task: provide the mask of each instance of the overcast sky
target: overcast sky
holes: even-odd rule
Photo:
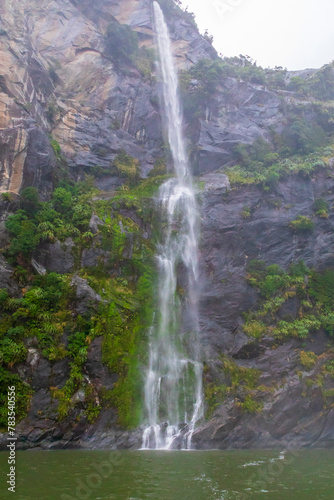
[[[207,28],[214,39],[214,45],[217,51],[225,56],[232,56],[241,54],[251,56],[260,66],[267,67],[282,66],[292,70],[311,68],[317,68],[334,60],[334,0],[186,0],[182,0],[182,6],[195,14],[197,23],[202,33]]]

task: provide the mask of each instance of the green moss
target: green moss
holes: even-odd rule
[[[308,232],[313,230],[314,229],[314,225],[313,221],[309,218],[305,216],[299,215],[296,219],[290,222],[289,226],[293,231],[300,232]]]
[[[28,222],[32,224],[31,233],[33,245],[26,236],[20,242],[22,254],[22,244],[27,247],[25,264],[15,248],[10,252],[24,267],[17,267],[15,275],[23,289],[21,298],[9,298],[7,291],[0,291],[0,359],[4,365],[9,366],[24,359],[26,352],[22,341],[26,337],[36,337],[42,355],[51,361],[69,357],[71,372],[63,389],[52,388],[52,394],[58,401],[58,419],[65,419],[77,404],[82,404],[88,421],[93,422],[97,417],[103,404],[109,404],[117,409],[121,427],[134,427],[139,423],[142,401],[141,367],[147,363],[147,330],[151,326],[155,304],[155,281],[154,244],[143,236],[142,224],[154,233],[155,221],[153,214],[151,198],[167,176],[148,179],[132,188],[127,186],[121,190],[110,200],[92,200],[96,192],[90,177],[83,183],[75,184],[67,180],[61,181],[49,202],[39,203],[32,191],[22,200],[21,208],[9,222],[13,242],[21,238]],[[80,269],[79,273],[102,298],[98,310],[86,310],[84,317],[75,314],[75,289],[70,285],[73,277],[49,273],[44,276],[33,276],[29,263],[32,250],[41,242],[63,241],[69,236],[74,240],[77,263],[79,268],[82,249],[93,244],[98,246],[102,237],[102,248],[111,252],[111,259],[106,264],[103,260],[94,268]],[[90,342],[97,336],[103,336],[103,361],[113,373],[118,373],[118,380],[107,399],[102,398],[97,405],[95,389],[90,386],[84,377],[84,367]],[[93,211],[104,221],[96,238],[89,230],[89,220]],[[119,212],[132,209],[141,219],[140,225]],[[73,397],[78,389],[85,390],[85,401],[77,403]],[[132,167],[124,156],[119,157],[119,167]],[[66,349],[62,342],[64,332],[69,340]],[[121,278],[114,277],[120,270],[122,274]],[[34,203],[35,209],[29,210]]]
[[[135,266],[140,274],[136,282],[128,282],[124,277],[120,279],[100,278],[94,278],[90,283],[101,295],[103,299],[97,315],[93,319],[93,325],[90,336],[103,335],[102,352],[102,360],[107,365],[111,372],[118,374],[118,380],[110,394],[110,403],[117,408],[119,424],[125,428],[132,428],[139,424],[142,404],[142,395],[141,366],[146,363],[147,350],[146,346],[148,329],[151,324],[155,307],[154,299],[155,271],[152,257],[148,257],[140,262],[140,268]]]
[[[249,321],[248,323],[243,326],[243,331],[249,336],[255,338],[260,339],[266,334],[267,328],[264,324],[258,321]]]
[[[324,390],[322,392],[323,396],[325,399],[326,400],[330,400],[330,401],[334,399],[334,388],[330,389]]]
[[[118,414],[118,422],[123,428],[127,428],[129,429],[137,427],[141,422],[142,408],[142,381],[140,372],[138,368],[138,364],[135,361],[129,365],[126,375],[122,375],[113,388],[111,396],[111,403],[117,408]]]
[[[149,173],[149,177],[153,177],[162,176],[166,175],[167,171],[166,161],[164,158],[160,158],[154,163],[154,167],[153,168]]]
[[[238,406],[242,409],[242,411],[254,414],[261,412],[263,408],[263,402],[258,402],[253,399],[251,395],[247,395],[244,401],[242,402],[237,402]]]
[[[126,24],[121,24],[115,20],[110,22],[107,28],[105,38],[106,53],[114,58],[117,63],[121,63],[122,62],[126,64],[133,62],[134,59],[138,51],[138,34],[134,31]]]
[[[8,393],[8,387],[15,387],[16,400],[15,405],[16,403],[16,422],[17,424],[26,416],[28,409],[31,396],[33,392],[29,385],[23,382],[17,374],[12,373],[3,367],[0,366],[0,429],[7,432],[8,420],[7,410],[8,408],[8,403],[7,399]]]
[[[50,138],[50,142],[56,157],[58,158],[56,159],[60,159],[61,153],[61,148],[58,142],[54,139]]]
[[[137,55],[135,59],[135,64],[137,68],[141,74],[145,79],[150,79],[155,69],[155,62],[157,58],[154,48],[147,48],[145,45],[139,48]]]
[[[326,169],[330,170],[328,159],[323,161],[327,147],[314,147],[314,152],[306,152],[299,151],[293,148],[287,150],[283,148],[282,144],[285,140],[276,138],[277,148],[282,148],[277,152],[271,152],[274,146],[270,143],[267,143],[260,138],[254,141],[253,145],[249,147],[243,144],[236,147],[234,155],[235,157],[235,165],[227,168],[224,173],[228,175],[231,185],[239,186],[246,185],[256,185],[261,187],[265,190],[271,189],[276,185],[279,180],[291,175],[299,175],[305,177],[309,177],[315,174],[318,170]],[[333,141],[330,135],[327,140]],[[323,209],[318,207],[317,211]]]
[[[247,368],[239,366],[232,360],[226,357],[222,357],[223,369],[224,373],[229,376],[230,380],[230,390],[234,390],[242,385],[243,386],[248,389],[254,389],[256,386],[261,373],[259,370],[251,368]]]
[[[317,361],[318,357],[313,353],[315,352],[309,352],[301,351],[299,354],[300,358],[300,362],[304,368],[305,368],[308,370],[312,369],[315,365]]]
[[[317,302],[321,303],[326,311],[331,312],[334,306],[334,270],[329,269],[321,273],[313,272],[310,277],[309,288],[309,293],[312,298]]]
[[[116,156],[114,163],[119,174],[127,179],[129,186],[133,186],[139,183],[139,161],[129,155],[123,150]]]
[[[257,288],[261,291],[262,296],[268,299],[279,292],[283,292],[287,289],[293,290],[293,287],[302,283],[304,279],[300,276],[297,276],[290,273],[285,273],[279,266],[275,265],[266,267],[262,261],[251,261],[248,266],[248,273],[246,277],[249,284]],[[270,310],[271,307],[279,308],[282,304],[280,300],[267,302],[269,303],[265,305],[265,309]],[[288,296],[284,297],[288,299]]]
[[[330,374],[334,377],[334,360],[331,360],[326,362],[323,368],[324,371]]]
[[[11,202],[12,200],[12,194],[9,192],[3,192],[5,193],[1,193],[2,200],[6,202]]]
[[[133,313],[123,307],[117,307],[115,303],[111,303],[109,307],[108,316],[100,321],[98,327],[102,324],[105,331],[102,347],[102,359],[112,372],[118,373],[119,378],[112,391],[111,396],[111,401],[118,411],[118,420],[121,426],[126,428],[130,427],[134,427],[139,424],[138,415],[140,412],[140,396],[141,384],[137,383],[141,379],[139,367],[139,355],[145,332],[140,323],[140,318],[138,313]]]
[[[280,337],[296,337],[302,339],[307,338],[311,332],[314,332],[320,329],[321,325],[321,321],[313,315],[309,315],[299,319],[297,319],[291,322],[283,321],[279,321],[276,326],[273,330],[273,335]]]
[[[286,273],[276,265],[266,267],[263,261],[250,261],[248,268],[248,273],[246,277],[248,283],[258,289],[266,300],[260,299],[256,309],[243,313],[245,323],[242,329],[251,337],[260,338],[265,334],[270,334],[281,338],[288,337],[307,338],[311,333],[323,328],[330,334],[334,334],[334,316],[332,312],[334,305],[334,271],[329,269],[321,273],[307,269],[303,262],[294,263]],[[277,314],[285,302],[292,297],[297,297],[299,304],[298,316],[279,320]]]
[[[103,358],[111,370],[119,374],[119,378],[111,397],[118,409],[120,424],[125,427],[133,427],[139,423],[138,419],[141,411],[141,382],[140,365],[145,363],[146,355],[146,340],[147,330],[152,321],[154,308],[153,295],[153,275],[149,268],[139,279],[133,295],[118,297],[114,303],[110,305],[104,328],[110,333],[104,338],[103,349]]]
[[[244,219],[246,219],[250,217],[251,216],[251,212],[250,208],[245,206],[243,209],[243,211],[241,213],[241,217]]]
[[[267,392],[271,390],[271,388],[266,387],[264,391],[257,387],[259,378],[261,374],[259,370],[240,366],[233,360],[225,356],[221,356],[221,370],[213,372],[206,364],[203,374],[203,382],[206,411],[206,418],[210,418],[218,406],[222,404],[227,397],[234,396],[235,404],[240,407],[245,411],[254,412],[260,411],[263,405],[253,400],[254,391]],[[238,397],[244,399],[244,403],[238,402]]]
[[[210,383],[204,384],[204,396],[206,407],[206,418],[209,419],[212,415],[217,407],[219,407],[223,402],[228,392],[227,386],[223,385],[216,385],[212,382]]]
[[[328,219],[329,217],[329,215],[327,211],[325,210],[318,210],[316,213],[316,215],[320,218]]]

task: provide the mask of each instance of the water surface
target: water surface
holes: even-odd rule
[[[334,500],[334,450],[295,451],[297,452],[248,451],[212,451],[206,452],[184,451],[111,451],[30,451],[17,453],[17,490],[15,494],[6,493],[5,476],[8,468],[6,452],[0,453],[0,465],[1,475],[0,498],[11,498],[29,500],[103,500],[142,500],[146,499],[163,500],[268,500]]]

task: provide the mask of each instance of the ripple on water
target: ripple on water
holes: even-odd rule
[[[24,452],[17,452],[18,461],[17,492],[15,496],[18,500],[63,500],[62,495],[68,495],[67,499],[77,499],[76,484],[86,484],[87,479],[96,469],[94,465],[103,463],[110,457],[110,463],[114,463],[112,475],[102,478],[101,484],[90,492],[86,500],[258,500],[262,498],[270,500],[333,500],[334,482],[334,450],[322,450],[306,451],[299,451],[297,457],[287,451],[284,456],[274,451],[180,452],[108,452],[96,451]],[[0,453],[0,468],[3,472],[7,467],[7,453]],[[1,495],[1,500],[6,500],[13,496]]]

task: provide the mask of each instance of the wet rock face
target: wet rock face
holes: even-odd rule
[[[325,174],[319,174],[311,180],[296,175],[279,183],[269,194],[254,187],[242,188],[235,191],[204,190],[202,210],[202,237],[201,256],[202,282],[200,313],[202,344],[207,356],[207,364],[214,367],[221,354],[232,356],[241,367],[258,369],[262,372],[258,383],[268,386],[275,384],[276,389],[266,397],[263,410],[258,414],[246,413],[236,406],[233,397],[228,397],[209,421],[197,430],[193,438],[194,445],[199,448],[281,448],[309,446],[320,447],[333,447],[333,412],[328,410],[320,387],[315,385],[306,390],[304,376],[298,376],[305,370],[300,363],[299,354],[301,348],[319,355],[326,351],[330,339],[327,334],[319,332],[313,335],[303,345],[301,340],[291,340],[278,346],[272,338],[264,338],[261,342],[249,339],[242,331],[242,313],[255,307],[259,295],[245,280],[248,262],[255,259],[264,261],[266,265],[277,264],[285,269],[294,262],[303,260],[309,268],[323,270],[334,265],[333,243],[333,218],[323,219],[314,216],[314,199],[323,198],[333,207],[333,180]],[[288,224],[300,214],[313,218],[315,225],[313,232],[293,233]],[[279,312],[280,319],[290,316],[297,318],[298,300],[295,296],[287,301]],[[245,206],[249,210],[245,219]]]
[[[334,444],[333,421],[333,411],[326,408],[320,387],[314,386],[307,390],[295,370],[302,370],[297,353],[299,345],[298,341],[292,340],[274,349],[263,347],[262,354],[258,353],[257,359],[244,361],[242,366],[256,368],[264,372],[258,381],[268,385],[274,381],[277,385],[276,389],[267,396],[264,407],[260,413],[254,414],[244,412],[234,404],[233,398],[227,398],[223,405],[216,410],[211,420],[195,431],[193,438],[193,443],[196,448],[205,449],[216,448],[220,449],[263,448],[288,449],[305,447],[326,448],[332,448]],[[307,341],[306,350],[311,349],[317,353],[322,353],[328,340],[325,335],[320,335]],[[315,375],[311,370],[309,376]]]
[[[85,369],[90,379],[97,388],[102,386],[107,389],[111,389],[118,378],[117,374],[112,374],[108,369],[102,362],[102,344],[103,340],[101,336],[92,341],[89,347]]]
[[[1,192],[9,192],[17,194],[24,188],[30,186],[36,187],[39,191],[42,200],[46,200],[52,189],[52,173],[56,165],[56,159],[48,138],[45,133],[41,129],[37,127],[35,122],[30,120],[26,122],[20,127],[13,129],[7,128],[0,131],[0,188]]]
[[[256,292],[245,280],[247,264],[252,260],[263,260],[267,265],[276,264],[285,269],[294,262],[303,260],[308,267],[320,270],[333,266],[334,262],[333,246],[334,242],[333,223],[331,219],[316,218],[314,231],[306,233],[294,233],[289,227],[289,223],[299,215],[314,217],[313,201],[318,198],[324,198],[332,207],[334,199],[334,181],[323,173],[315,179],[306,179],[296,176],[279,183],[271,193],[265,193],[257,188],[242,188],[221,193],[220,189],[204,191],[202,210],[202,227],[201,266],[202,272],[201,319],[203,343],[213,345],[227,352],[234,352],[242,337],[239,333],[239,327],[242,322],[241,314],[255,305],[258,297]],[[249,217],[243,218],[243,212],[246,206],[250,212]]]
[[[108,24],[116,19],[121,23],[129,24],[138,34],[140,43],[150,47],[154,45],[151,0],[108,1],[104,0],[78,2],[74,0],[66,3],[58,0],[50,4],[47,0],[19,1],[4,0],[0,7],[3,29],[0,36],[0,192],[17,193],[29,184],[37,187],[45,199],[52,189],[52,173],[55,168],[55,157],[46,134],[51,133],[53,138],[58,141],[71,169],[71,175],[77,179],[97,165],[108,169],[118,150],[122,147],[130,154],[140,160],[143,176],[152,168],[152,158],[159,156],[163,139],[161,121],[157,105],[157,84],[152,80],[144,80],[138,70],[120,71],[106,53],[104,37]],[[184,68],[204,57],[215,57],[215,51],[189,21],[175,17],[171,21],[176,59],[179,67]]]
[[[312,179],[295,176],[286,179],[266,193],[255,187],[232,188],[223,172],[237,144],[251,144],[259,136],[270,141],[269,127],[280,133],[286,123],[281,101],[290,98],[261,86],[225,77],[204,116],[197,119],[187,127],[197,151],[194,172],[203,184],[200,206],[202,220],[200,314],[202,344],[208,365],[215,367],[220,354],[230,355],[241,366],[262,370],[260,383],[281,385],[267,399],[262,414],[244,414],[229,398],[218,408],[211,419],[196,432],[192,441],[197,448],[285,447],[292,446],[334,446],[334,410],[323,412],[323,400],[318,388],[312,388],[307,395],[296,373],[301,367],[295,350],[298,346],[295,340],[273,347],[273,340],[251,341],[242,331],[242,313],[255,306],[259,294],[244,280],[249,260],[257,259],[286,268],[293,262],[304,260],[308,267],[322,270],[334,266],[334,232],[332,212],[329,219],[316,218],[314,231],[303,234],[292,233],[288,223],[299,215],[314,217],[313,202],[323,197],[331,208],[334,203],[334,180],[319,173]],[[58,162],[48,134],[59,143],[71,178],[81,180],[97,166],[103,169],[103,176],[95,181],[103,196],[109,196],[125,182],[111,167],[120,148],[139,160],[141,176],[146,177],[161,153],[165,140],[159,105],[160,85],[155,74],[144,78],[136,68],[118,68],[105,49],[105,35],[108,24],[115,19],[130,26],[138,33],[140,46],[154,47],[151,0],[21,0],[2,0],[0,4],[1,27],[0,36],[0,193],[9,192],[17,194],[26,186],[36,186],[43,200],[48,200]],[[141,429],[131,433],[118,429],[116,410],[105,408],[94,425],[89,424],[85,415],[85,395],[79,391],[74,396],[75,408],[64,421],[59,422],[57,416],[58,400],[52,397],[51,387],[63,388],[70,371],[68,360],[48,361],[31,341],[26,362],[13,368],[34,390],[28,415],[18,426],[22,447],[67,447],[71,446],[121,448],[138,448],[141,444]],[[98,235],[95,244],[78,255],[72,239],[40,245],[33,256],[34,269],[63,274],[74,273],[80,267],[91,267],[110,261],[110,252],[101,248]],[[175,63],[179,69],[185,69],[203,58],[216,58],[215,51],[207,40],[200,36],[190,21],[176,16],[169,20]],[[118,378],[102,362],[102,336],[90,343],[84,374],[97,398],[100,388],[112,389]],[[83,315],[97,308],[101,299],[85,280],[75,275],[72,282],[76,312]],[[13,268],[0,255],[0,288],[6,288],[13,297],[21,293],[12,278]],[[15,204],[0,200],[0,246],[4,246],[8,235],[4,228],[4,221]],[[326,337],[320,333],[309,341],[305,349],[320,354],[325,350]],[[280,312],[281,318],[297,315],[298,305],[295,299],[289,299]],[[142,228],[142,236],[148,240],[150,232],[134,214],[124,210],[123,216],[132,218]],[[135,242],[129,233],[123,258],[131,259]],[[89,225],[95,236],[103,222],[94,214]],[[250,215],[242,216],[246,206]],[[121,268],[112,271],[120,276]],[[334,158],[329,165],[334,169]]]
[[[26,363],[17,365],[14,371],[19,374],[22,380],[30,384],[34,392],[31,401],[27,417],[18,424],[17,431],[20,437],[18,444],[18,449],[26,449],[38,447],[43,449],[77,447],[103,447],[139,448],[141,432],[132,434],[115,429],[117,415],[114,409],[105,409],[96,424],[90,426],[84,414],[84,410],[87,406],[85,391],[79,390],[72,398],[73,408],[68,412],[68,416],[64,419],[59,421],[58,410],[59,400],[52,395],[52,390],[61,390],[68,379],[70,371],[70,366],[68,358],[52,362],[44,358],[39,350],[33,347],[29,347]],[[90,344],[83,375],[97,397],[102,386],[105,390],[111,389],[118,378],[117,374],[112,374],[102,362],[102,337],[97,337]],[[0,434],[0,449],[6,449],[6,436]],[[81,294],[84,286],[87,295],[86,285],[77,281],[81,278],[77,278],[76,282]]]
[[[242,313],[255,306],[258,296],[256,290],[246,283],[245,277],[248,261],[255,259],[264,260],[267,265],[277,264],[286,269],[291,263],[303,259],[308,267],[321,270],[333,266],[333,225],[332,208],[328,220],[314,217],[314,200],[323,197],[331,208],[334,203],[334,181],[324,173],[319,173],[312,179],[294,176],[285,179],[268,192],[252,186],[232,190],[226,175],[219,173],[212,173],[201,176],[203,187],[200,203],[202,221],[200,322],[202,344],[208,366],[215,367],[220,354],[230,355],[240,367],[260,369],[261,375],[257,384],[275,388],[266,395],[264,409],[259,413],[247,413],[235,404],[235,396],[228,396],[208,421],[197,429],[193,437],[193,446],[198,449],[267,448],[334,447],[333,411],[325,407],[321,388],[314,386],[305,391],[305,383],[298,374],[302,372],[304,376],[316,376],[316,370],[306,374],[299,358],[301,341],[294,339],[281,344],[267,336],[260,341],[250,340],[242,331]],[[94,425],[89,425],[81,413],[81,402],[65,422],[57,423],[54,407],[46,392],[51,383],[61,387],[64,380],[56,366],[41,358],[36,349],[29,348],[29,367],[20,368],[27,380],[32,380],[35,393],[30,414],[20,425],[22,435],[27,437],[24,447],[65,447],[72,446],[89,447],[138,448],[141,444],[141,429],[130,433],[117,429],[115,410],[105,408]],[[118,379],[102,364],[102,337],[92,340],[85,366],[85,374],[96,389],[103,387],[110,389]],[[83,279],[76,277],[73,281],[79,305],[84,313],[90,305],[98,304],[100,299]],[[327,349],[328,335],[318,332],[305,341],[303,349],[320,355]],[[293,233],[288,224],[300,214],[312,217],[315,223],[314,231],[307,233]],[[287,300],[280,312],[282,319],[287,315],[296,317],[298,309],[297,298]],[[47,428],[36,415],[36,404],[46,405],[43,411],[51,411]],[[103,222],[96,217],[91,219],[91,228],[94,232]],[[82,259],[97,259],[94,248],[91,255],[87,252]],[[246,206],[250,215],[244,216]]]
[[[83,314],[89,310],[96,308],[97,304],[102,300],[100,295],[96,294],[92,288],[88,285],[87,280],[81,278],[76,275],[72,278],[71,286],[75,288],[76,292],[76,310],[79,314]]]
[[[140,46],[154,47],[151,0],[108,1],[104,0],[62,3],[58,0],[50,4],[47,0],[26,2],[4,0],[0,10],[6,34],[0,37],[0,191],[17,193],[28,185],[36,185],[45,199],[51,189],[52,173],[55,169],[55,157],[46,135],[50,133],[58,141],[73,178],[81,179],[96,166],[108,171],[120,148],[139,160],[142,176],[146,176],[161,153],[161,146],[164,141],[159,105],[160,84],[156,82],[156,75],[144,78],[136,68],[119,68],[105,50],[105,35],[108,24],[114,20],[128,24],[138,33]],[[258,85],[240,82],[232,78],[225,78],[207,112],[206,119],[197,120],[192,135],[193,142],[198,144],[197,174],[214,171],[231,159],[234,146],[240,142],[251,144],[258,135],[269,138],[265,131],[272,123],[278,131],[283,124],[280,98],[274,93]],[[209,42],[200,35],[190,20],[175,15],[168,20],[176,63],[179,69],[184,69],[204,58],[216,58],[217,54]],[[119,185],[109,174],[103,180],[103,184]]]
[[[17,283],[13,280],[13,275],[14,269],[8,263],[5,258],[1,255],[0,256],[0,278],[1,288],[5,288],[9,293],[13,295],[18,292],[18,287]]]
[[[21,188],[32,186],[36,187],[39,191],[40,197],[43,201],[47,199],[52,190],[53,180],[53,173],[56,167],[56,159],[48,137],[39,127],[34,127],[28,130],[28,136],[27,155],[25,160]]]
[[[47,244],[38,248],[34,253],[33,258],[37,263],[48,271],[63,274],[69,273],[74,270],[74,260],[73,251],[74,243],[71,238],[67,238],[63,244],[58,241],[54,243]]]
[[[194,139],[198,144],[199,149],[197,173],[212,172],[223,166],[233,158],[233,150],[238,143],[252,144],[256,138],[260,136],[269,141],[268,129],[274,122],[276,131],[282,130],[284,117],[281,108],[281,102],[278,95],[262,86],[246,82],[240,82],[232,78],[225,78],[215,99],[207,110],[207,120],[201,120],[198,128],[194,135]]]
[[[0,11],[2,22],[2,33],[0,37],[0,148],[0,192],[8,192],[17,193],[26,186],[32,185],[40,189],[41,194],[45,199],[51,188],[51,173],[55,166],[55,158],[48,139],[45,133],[49,131],[45,110],[45,104],[53,90],[53,84],[47,71],[47,67],[32,45],[25,20],[25,2],[18,5],[6,0],[1,4]]]

